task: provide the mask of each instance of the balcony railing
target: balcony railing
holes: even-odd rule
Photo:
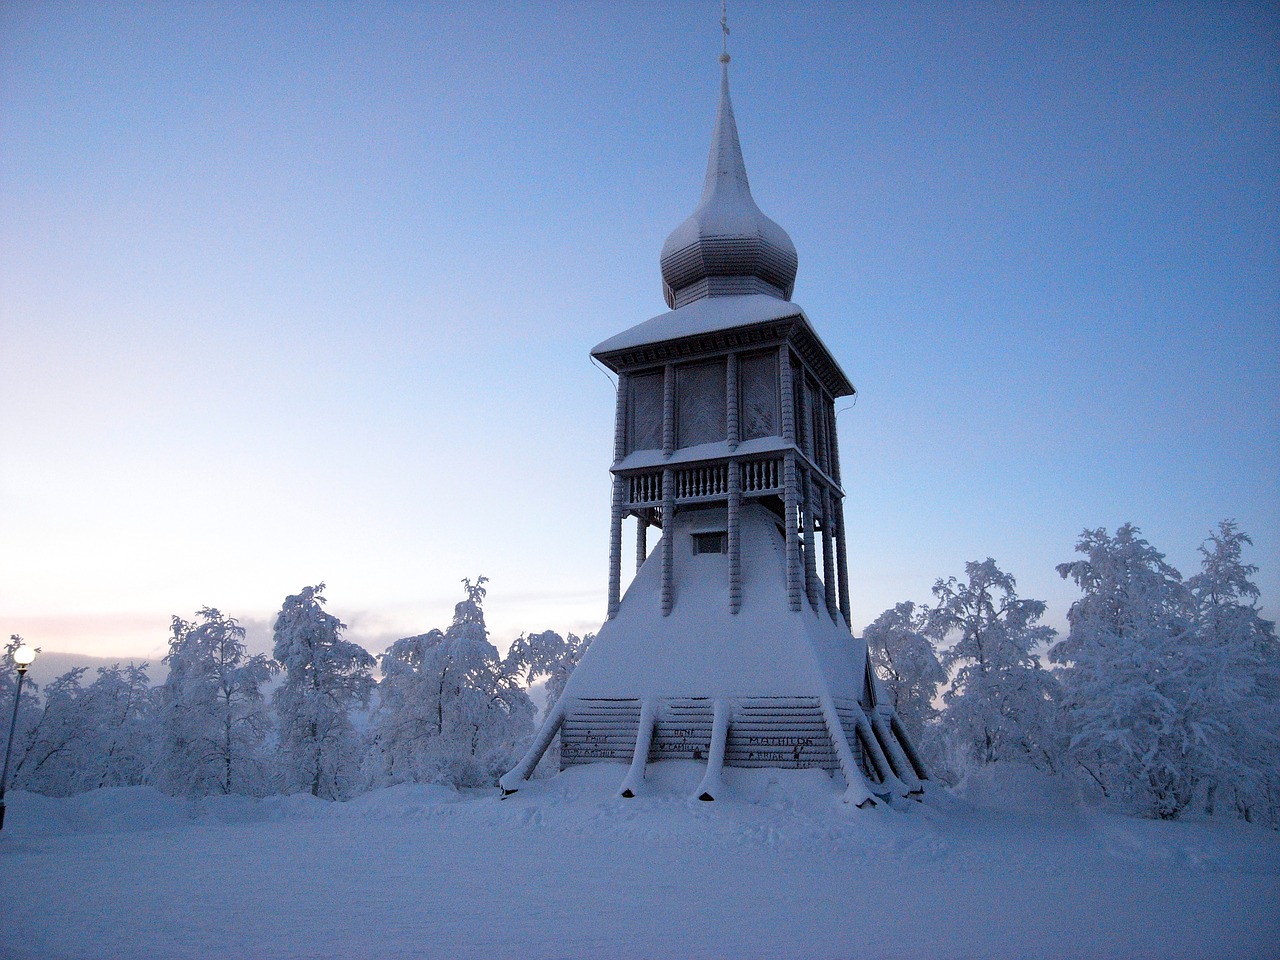
[[[674,495],[677,503],[726,498],[728,494],[728,464],[721,463],[674,468]],[[740,461],[741,493],[753,496],[782,493],[782,458]],[[627,507],[657,506],[663,502],[662,470],[654,470],[627,476]]]

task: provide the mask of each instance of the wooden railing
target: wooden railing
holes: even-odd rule
[[[674,495],[677,503],[726,497],[728,493],[728,463],[719,463],[674,468]],[[756,495],[783,492],[782,459],[776,458],[740,461],[741,492],[745,495]],[[627,480],[627,506],[634,507],[659,505],[663,502],[662,470],[656,470],[629,476]]]

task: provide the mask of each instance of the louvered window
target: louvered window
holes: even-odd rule
[[[745,440],[779,435],[781,431],[779,412],[777,359],[776,352],[743,357],[739,362],[740,380],[740,439]]]
[[[662,435],[664,375],[660,372],[634,376],[630,378],[628,437],[627,452],[662,448]]]
[[[693,364],[677,367],[677,446],[684,447],[726,439],[726,399],[725,362],[721,361]]]

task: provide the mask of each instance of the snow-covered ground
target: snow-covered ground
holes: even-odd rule
[[[334,804],[299,796],[258,801],[234,797],[188,803],[142,788],[97,791],[65,800],[13,793],[0,843],[0,956],[12,958],[620,957],[883,958],[1034,957],[1199,958],[1280,956],[1280,834],[1239,823],[1148,822],[1074,807],[1039,777],[1005,769],[972,781],[962,796],[937,791],[928,801],[866,811],[840,805],[840,789],[819,772],[727,771],[734,795],[710,804],[687,799],[702,773],[698,764],[666,763],[651,767],[644,794],[630,801],[610,796],[626,770],[615,764],[576,769],[507,798],[404,785]]]

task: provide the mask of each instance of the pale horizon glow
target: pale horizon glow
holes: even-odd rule
[[[446,626],[465,577],[488,576],[487,623],[500,649],[525,630],[595,631],[605,613],[613,386],[587,358],[594,344],[663,311],[657,252],[699,197],[718,90],[719,4],[182,4],[19,2],[0,12],[0,631],[47,651],[159,662],[171,618],[211,605],[245,623],[254,649],[269,649],[271,621],[285,596],[318,581],[352,637],[377,654],[396,638]],[[1061,629],[1076,590],[1056,575],[1082,529],[1134,522],[1186,577],[1198,572],[1197,546],[1227,517],[1252,535],[1265,614],[1280,613],[1280,48],[1272,6],[933,5],[762,4],[731,9],[731,88],[752,190],[763,211],[791,233],[801,260],[795,296],[861,393],[839,415],[856,632],[896,601],[928,602],[935,578],[962,575],[965,561],[994,557]]]

